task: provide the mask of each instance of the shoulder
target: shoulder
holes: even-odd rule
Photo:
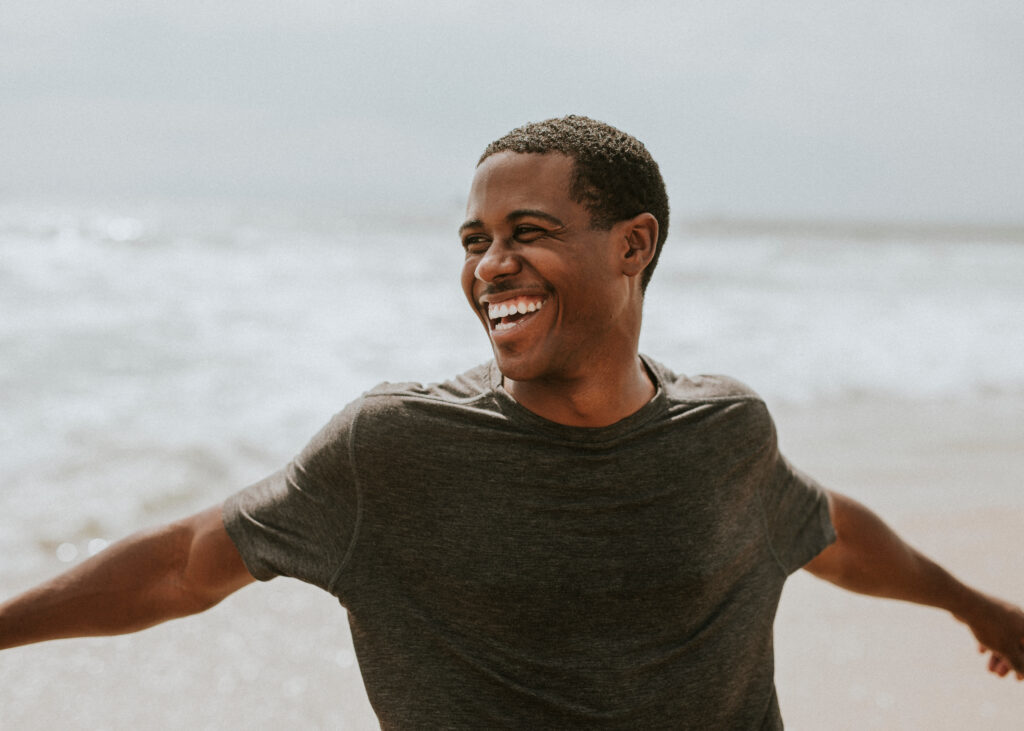
[[[351,423],[358,431],[373,426],[392,428],[399,424],[404,430],[416,424],[433,425],[439,421],[456,422],[462,417],[488,415],[493,416],[499,409],[496,402],[494,373],[490,363],[485,363],[445,381],[424,384],[417,382],[383,382],[365,393],[352,405]]]
[[[761,441],[770,442],[775,440],[775,427],[766,404],[756,391],[741,381],[728,376],[715,374],[685,375],[676,373],[659,363],[645,357],[646,362],[658,378],[660,387],[664,390],[669,416],[675,420],[699,420],[706,425],[714,424],[731,432]]]
[[[489,394],[493,391],[491,363],[484,363],[446,381],[424,384],[417,382],[384,382],[363,394],[360,400],[364,409],[374,409],[386,404],[397,404],[409,401],[422,400],[455,404],[471,402]]]
[[[396,437],[407,438],[412,431],[432,430],[439,426],[458,421],[458,413],[488,413],[494,411],[490,364],[484,364],[446,381],[426,384],[415,382],[383,382],[365,392],[334,415],[322,429],[307,444],[299,458],[305,462],[324,460],[334,463],[345,457],[352,446],[357,435],[362,435],[360,442],[373,441],[389,434]]]
[[[725,375],[713,374],[686,375],[677,373],[660,363],[645,356],[644,361],[654,372],[669,399],[691,401],[748,401],[763,404],[761,397],[750,387],[741,381]]]

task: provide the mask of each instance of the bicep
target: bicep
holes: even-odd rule
[[[840,521],[843,517],[844,497],[830,491],[826,491],[830,521],[836,534],[836,540],[824,549],[807,563],[803,568],[819,578],[834,581],[842,572],[844,547],[843,542],[843,533],[840,529]]]
[[[232,593],[255,580],[246,567],[238,550],[224,526],[221,505],[216,505],[181,521],[188,530],[190,537],[187,562],[181,577],[183,587],[205,605],[212,606]]]
[[[888,579],[894,568],[913,560],[915,554],[878,515],[862,504],[840,493],[828,492],[830,518],[836,534],[836,541],[803,567],[816,576],[856,591],[871,593],[871,588],[876,581]]]

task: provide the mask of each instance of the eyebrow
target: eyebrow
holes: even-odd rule
[[[541,210],[535,209],[518,209],[506,214],[505,221],[510,223],[525,217],[530,217],[539,218],[559,227],[564,227],[564,223],[556,217]],[[472,219],[465,222],[459,227],[458,231],[460,236],[465,229],[483,227],[483,222],[479,219]]]

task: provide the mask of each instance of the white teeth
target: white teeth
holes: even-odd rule
[[[519,314],[523,315],[541,310],[544,301],[530,301],[520,300],[517,302],[507,302],[496,304],[492,304],[488,306],[488,317],[491,319],[499,319],[510,315]]]

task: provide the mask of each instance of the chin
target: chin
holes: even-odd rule
[[[534,357],[524,354],[514,354],[501,353],[497,348],[491,348],[498,368],[504,378],[521,383],[533,381],[539,381],[550,377],[557,371],[550,359]]]
[[[531,363],[529,358],[501,353],[497,348],[492,348],[495,361],[499,370],[505,378],[515,381],[527,381],[535,379],[541,375],[544,370]]]
[[[537,377],[530,370],[519,363],[510,362],[510,359],[504,359],[495,355],[495,361],[499,370],[504,378],[514,381],[527,381]]]

